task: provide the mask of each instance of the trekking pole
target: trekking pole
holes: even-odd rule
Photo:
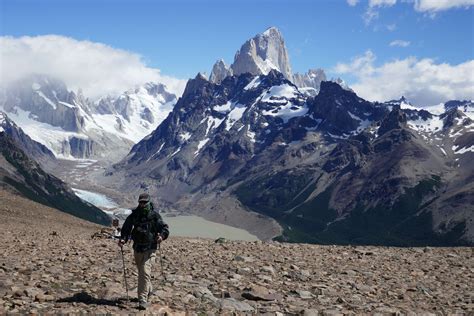
[[[119,247],[121,248],[122,260],[123,264],[124,278],[126,290],[127,299],[127,303],[129,301],[128,286],[126,274],[126,270],[124,256],[123,246]]]
[[[165,275],[164,276],[163,262],[163,258],[161,250],[161,243],[162,242],[158,243],[158,248],[160,255],[161,272],[163,279],[163,284],[167,281]]]

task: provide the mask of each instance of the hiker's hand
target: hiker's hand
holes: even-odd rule
[[[118,245],[121,247],[123,247],[124,243],[125,245],[125,240],[121,239],[118,241]]]
[[[159,234],[158,233],[156,239],[157,243],[161,243],[163,241],[163,237]]]

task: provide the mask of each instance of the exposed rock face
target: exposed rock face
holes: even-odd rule
[[[104,212],[92,205],[83,201],[75,195],[71,189],[63,182],[59,179],[45,172],[38,163],[28,157],[19,147],[11,137],[4,132],[0,132],[0,186],[22,195],[28,198],[48,206],[54,207],[62,211],[87,220],[102,224],[110,224],[110,219]]]
[[[273,69],[280,71],[286,79],[292,80],[292,74],[287,51],[282,35],[277,28],[271,27],[261,34],[257,35],[243,44],[239,51],[235,54],[234,62],[231,66],[234,75],[239,75],[244,73],[248,73],[255,75],[268,74]]]
[[[33,140],[18,127],[15,123],[11,121],[5,113],[0,111],[0,132],[5,132],[18,146],[21,150],[28,153],[28,155],[41,164],[47,164],[55,161],[55,157],[53,153],[45,146]]]
[[[81,114],[76,105],[85,101],[81,94],[77,95],[73,92],[69,92],[64,83],[53,78],[40,75],[32,75],[18,82],[11,85],[6,91],[4,100],[2,100],[4,110],[7,112],[13,112],[19,109],[28,112],[30,116],[34,116],[39,121],[47,123],[53,126],[60,127],[66,131],[79,132],[84,128],[81,118]]]
[[[300,88],[310,88],[315,89],[310,92],[314,97],[319,91],[321,82],[327,80],[326,74],[323,69],[310,69],[306,74],[295,73],[293,76],[293,80],[294,84]]]
[[[225,63],[222,59],[220,59],[214,64],[209,80],[214,83],[219,84],[228,76],[231,76],[233,73],[232,69],[228,66]]]
[[[469,156],[474,154],[472,124],[457,119],[452,127],[443,127],[442,117],[411,107],[403,100],[380,103],[369,102],[333,82],[322,81],[320,93],[315,97],[308,97],[276,70],[267,75],[253,76],[249,74],[228,77],[220,84],[214,84],[201,76],[189,81],[184,94],[166,120],[146,139],[134,146],[128,157],[109,171],[106,181],[124,191],[135,194],[144,189],[149,190],[171,208],[197,213],[202,216],[257,232],[260,228],[252,227],[254,212],[271,217],[283,227],[282,240],[324,243],[362,243],[404,245],[455,245],[472,244],[474,228],[470,223],[474,215],[466,211],[472,200],[472,168],[468,162]],[[463,201],[450,207],[451,215],[443,218],[440,211],[460,193]]]
[[[469,314],[473,304],[467,294],[472,288],[468,272],[472,267],[472,248],[411,248],[307,245],[270,242],[231,242],[216,243],[212,240],[171,237],[160,245],[163,262],[163,276],[158,258],[152,270],[152,283],[156,294],[150,298],[151,305],[146,313],[174,315],[197,314],[275,314],[279,313],[296,315],[373,314],[424,314],[436,311],[448,314]],[[0,190],[0,228],[4,235],[0,250],[3,255],[0,259],[0,309],[3,313],[24,314],[28,313],[79,314],[136,314],[136,298],[137,274],[130,245],[123,247],[131,303],[126,301],[121,254],[115,239],[91,239],[100,227],[12,195]]]

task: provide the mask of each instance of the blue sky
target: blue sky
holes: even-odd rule
[[[334,71],[338,64],[349,64],[369,51],[373,57],[372,66],[379,67],[387,63],[412,58],[419,60],[430,58],[436,66],[445,63],[454,66],[472,60],[474,55],[474,11],[471,0],[452,0],[460,2],[460,7],[425,9],[415,7],[421,4],[408,0],[371,0],[367,1],[347,0],[322,0],[316,1],[290,0],[190,1],[134,1],[76,0],[58,1],[46,0],[26,1],[22,0],[10,1],[1,0],[0,35],[16,37],[54,34],[104,44],[138,54],[146,66],[160,69],[162,74],[183,79],[194,77],[198,71],[209,71],[219,57],[231,64],[236,50],[248,39],[272,26],[278,27],[284,36],[294,72],[304,72],[311,68],[323,67],[330,75],[341,76],[350,83],[356,83],[361,80],[358,73],[351,71],[341,72]],[[369,13],[376,17],[368,19]]]

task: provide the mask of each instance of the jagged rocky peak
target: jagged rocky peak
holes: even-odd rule
[[[323,69],[317,68],[319,69],[309,69],[308,72],[303,74],[297,73],[293,74],[293,80],[294,84],[300,88],[312,88],[314,92],[310,94],[316,95],[319,91],[321,82],[327,80],[326,74]]]
[[[80,106],[87,109],[87,101],[80,92],[77,94],[68,90],[64,82],[47,75],[39,74],[32,74],[18,80],[6,87],[5,95],[0,106],[6,113],[16,113],[19,109],[30,113],[28,115],[38,121],[62,128],[67,131],[80,132],[84,126],[76,107]]]
[[[397,129],[402,129],[402,128],[407,126],[407,118],[405,113],[401,110],[400,106],[394,105],[393,109],[388,114],[382,121],[380,126],[378,130],[378,135],[382,135],[392,130]]]
[[[292,75],[291,68],[287,51],[283,37],[279,30],[275,27],[271,27],[261,34],[259,34],[245,42],[235,56],[234,63],[230,66],[235,76],[244,73],[250,73],[254,75],[268,74],[270,70],[275,69],[281,72],[287,79],[292,80]]]
[[[176,100],[176,95],[168,91],[166,85],[160,83],[148,82],[150,83],[146,83],[143,87],[150,95],[156,97],[161,96],[166,103],[171,102]],[[137,88],[136,90],[136,91],[140,88]]]
[[[200,72],[199,72],[194,79],[190,79],[187,83],[185,89],[183,93],[183,98],[194,93],[201,88],[207,83],[209,83],[209,82],[206,76]]]
[[[448,110],[452,108],[462,108],[466,109],[470,107],[470,108],[474,108],[474,104],[473,100],[450,100],[444,104],[445,109]]]
[[[231,70],[230,66],[226,65],[223,59],[219,59],[214,65],[210,75],[209,80],[214,83],[220,84],[227,76],[231,76],[233,73],[232,68]]]
[[[443,121],[443,127],[444,129],[449,128],[453,126],[461,124],[466,125],[471,124],[473,121],[461,110],[456,107],[449,107],[446,112],[440,115],[440,117]]]

